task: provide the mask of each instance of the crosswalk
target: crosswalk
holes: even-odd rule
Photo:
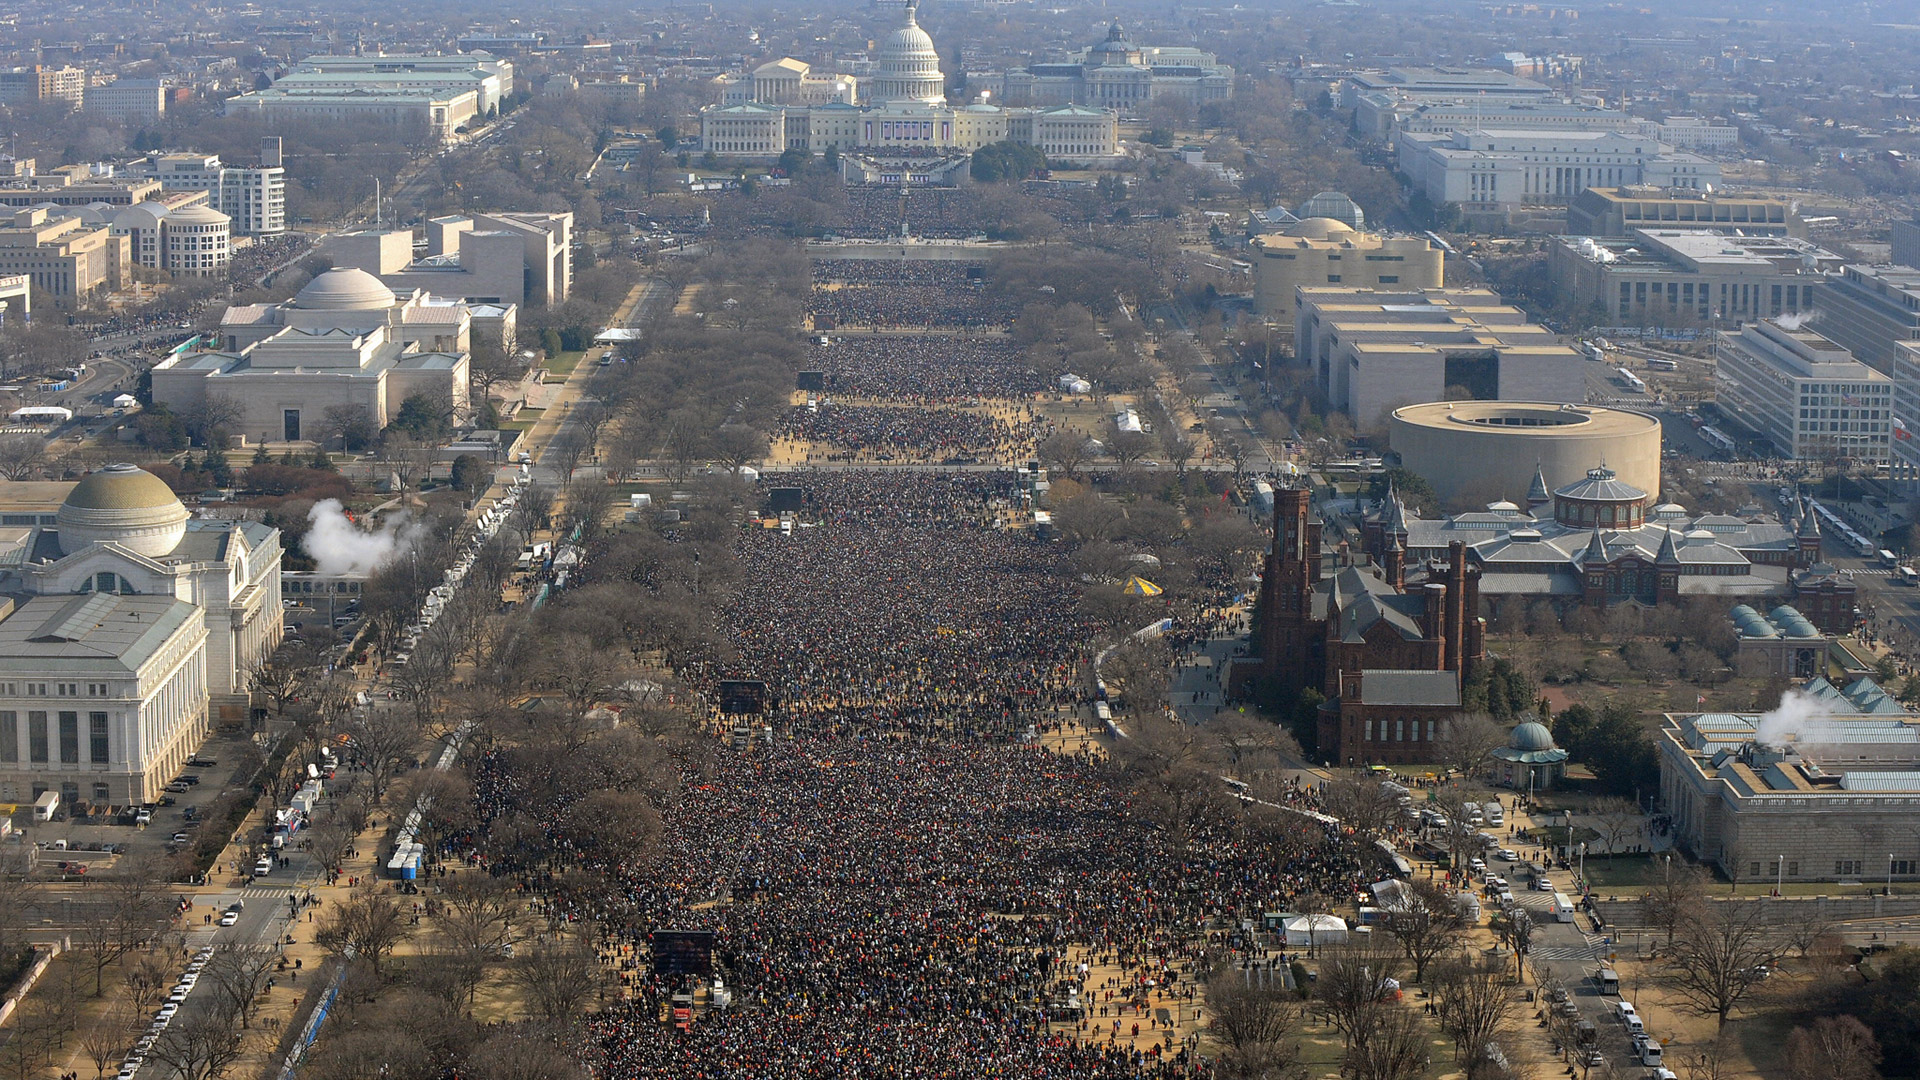
[[[1529,950],[1529,956],[1535,960],[1552,961],[1594,961],[1603,955],[1603,946],[1588,944],[1579,945],[1534,945]]]
[[[1893,571],[1886,568],[1855,568],[1842,570],[1842,573],[1851,576],[1867,576],[1888,577],[1892,575]]]

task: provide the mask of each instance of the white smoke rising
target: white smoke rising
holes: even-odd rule
[[[1760,717],[1756,730],[1755,741],[1765,745],[1782,745],[1791,738],[1803,741],[1822,727],[1825,714],[1814,697],[1797,689],[1788,689],[1782,696],[1780,704]]]
[[[1773,320],[1778,326],[1785,330],[1792,331],[1798,330],[1809,322],[1815,317],[1814,313],[1795,313],[1782,314]]]
[[[302,544],[318,565],[318,572],[325,574],[368,574],[385,565],[410,548],[424,535],[425,525],[403,513],[388,517],[377,531],[367,531],[349,520],[340,500],[326,499],[315,504],[309,514],[310,528]]]

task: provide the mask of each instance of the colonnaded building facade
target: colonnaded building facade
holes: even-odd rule
[[[259,522],[194,519],[161,479],[130,464],[109,465],[74,484],[0,483],[0,632],[0,802],[27,802],[55,790],[66,804],[127,805],[153,801],[200,747],[215,719],[241,721],[248,715],[249,673],[282,639],[280,532]],[[52,515],[42,512],[59,488],[68,488]]]
[[[1119,154],[1118,116],[1109,109],[1074,104],[1013,108],[981,104],[954,106],[946,103],[945,79],[932,38],[916,22],[915,6],[907,6],[905,24],[892,32],[876,52],[876,65],[863,106],[847,102],[841,89],[816,95],[803,92],[811,72],[782,60],[773,65],[797,72],[792,80],[761,78],[764,67],[752,80],[754,100],[737,100],[739,93],[701,111],[701,138],[704,149],[729,156],[776,156],[791,148],[808,152],[878,150],[973,151],[1001,141],[1034,146],[1051,159],[1092,162]]]

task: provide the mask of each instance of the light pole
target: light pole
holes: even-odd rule
[[[1784,859],[1784,854],[1777,856],[1777,867],[1775,896],[1781,895],[1783,881]]]
[[[1889,864],[1887,882],[1886,895],[1891,897],[1891,889],[1893,882],[1894,869],[1892,852],[1888,856]]]

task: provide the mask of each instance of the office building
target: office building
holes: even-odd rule
[[[1487,289],[1366,290],[1336,286],[1298,287],[1294,326],[1296,358],[1310,366],[1330,405],[1343,411],[1363,430],[1384,429],[1393,410],[1405,405],[1451,398],[1581,404],[1585,399],[1585,362],[1579,353]]]
[[[1640,184],[1700,190],[1720,184],[1720,166],[1696,155],[1678,152],[1648,136],[1610,131],[1493,129],[1427,133],[1403,132],[1394,138],[1400,171],[1435,205],[1456,204],[1466,211],[1504,210],[1514,207],[1568,204],[1585,188]]]
[[[288,303],[230,307],[223,317],[213,351],[176,353],[152,368],[153,399],[183,413],[211,396],[225,396],[239,405],[238,433],[253,441],[319,441],[326,412],[335,405],[361,408],[374,428],[385,428],[408,395],[423,392],[458,414],[467,407],[472,316],[465,304],[437,304],[417,289],[403,298],[363,270],[336,268],[318,275]]]
[[[1129,113],[1144,112],[1155,100],[1172,99],[1199,105],[1232,97],[1234,74],[1232,67],[1219,62],[1215,54],[1192,48],[1142,46],[1132,42],[1118,21],[1111,24],[1104,40],[1092,44],[1064,62],[1036,63],[1022,70],[1006,71],[1002,81],[1004,100],[1010,105],[1087,105]]]
[[[1920,268],[1920,221],[1894,221],[1890,231],[1890,256],[1893,263],[1902,266]]]
[[[262,164],[257,167],[237,167],[225,165],[218,156],[187,153],[155,153],[136,167],[134,174],[159,179],[165,192],[207,191],[210,207],[229,216],[233,235],[279,235],[286,231],[286,190],[280,137],[263,137]]]
[[[119,805],[152,801],[200,746],[213,719],[239,723],[248,717],[247,673],[281,640],[279,533],[260,523],[193,519],[163,481],[130,465],[113,465],[70,485],[50,524],[38,513],[6,513],[33,523],[0,529],[0,546],[7,550],[0,624],[0,798],[26,803],[45,791],[59,791],[67,802]],[[14,484],[0,485],[0,510],[15,511]]]
[[[1740,236],[1699,229],[1642,228],[1632,238],[1559,237],[1549,246],[1549,270],[1555,293],[1609,325],[1654,325],[1746,320],[1801,315],[1814,311],[1817,291],[1842,265],[1841,257],[1803,240],[1785,237]]]
[[[1355,288],[1438,288],[1444,285],[1443,251],[1423,237],[1365,234],[1329,217],[1308,217],[1280,231],[1252,239],[1250,255],[1254,264],[1255,310],[1264,318],[1291,328],[1298,286],[1340,285]]]
[[[82,110],[89,116],[137,127],[156,123],[165,115],[167,100],[166,88],[157,80],[119,79],[109,83],[85,88]]]
[[[1739,129],[1733,126],[1713,123],[1710,119],[1694,116],[1675,115],[1656,122],[1648,122],[1641,127],[1644,132],[1677,149],[1724,153],[1736,150],[1739,144]]]
[[[426,222],[427,248],[424,257],[415,259],[411,230],[365,231],[329,236],[322,249],[338,266],[363,270],[399,292],[423,290],[434,296],[480,303],[534,306],[564,303],[571,289],[571,232],[574,218],[570,213],[504,213],[436,218]]]
[[[88,82],[87,73],[82,69],[70,67],[57,68],[35,65],[0,72],[0,105],[18,105],[57,101],[64,102],[76,108],[82,105]]]
[[[131,259],[128,238],[113,235],[106,226],[89,224],[78,215],[42,207],[14,210],[10,216],[0,216],[0,275],[27,277],[34,286],[56,297],[81,297],[101,289],[114,290],[124,286]]]
[[[31,320],[31,294],[33,286],[30,278],[24,274],[0,275],[0,327],[5,327],[7,318]]]
[[[1362,134],[1379,141],[1392,141],[1397,133],[1432,133],[1464,130],[1597,131],[1639,133],[1645,123],[1619,110],[1577,102],[1485,99],[1474,96],[1445,101],[1408,97],[1382,90],[1357,95],[1354,107],[1354,125]]]
[[[419,130],[431,138],[445,140],[474,122],[495,116],[501,100],[513,91],[513,64],[483,53],[444,55],[310,56],[268,88],[237,95],[224,102],[225,115],[258,115],[271,122],[282,119],[304,119],[344,125],[371,123]]]
[[[1910,881],[1920,877],[1920,836],[1911,827],[1914,802],[1920,798],[1920,722],[1870,680],[1860,679],[1841,688],[1816,678],[1800,688],[1810,714],[1797,723],[1782,724],[1755,713],[1668,714],[1655,737],[1659,752],[1662,812],[1672,821],[1675,840],[1680,849],[1742,881],[1849,882]]]
[[[1678,229],[1701,228],[1754,236],[1806,237],[1806,225],[1788,200],[1769,196],[1712,192],[1700,189],[1667,189],[1644,186],[1590,187],[1579,192],[1569,204],[1567,233],[1572,236],[1629,237],[1642,228]]]
[[[1716,335],[1716,377],[1720,414],[1767,440],[1780,455],[1797,460],[1825,463],[1843,459],[1878,464],[1890,462],[1894,425],[1893,379],[1861,362],[1832,341],[1808,329],[1787,326],[1775,321],[1761,321]]]
[[[1815,295],[1812,328],[1879,371],[1892,376],[1902,342],[1920,342],[1920,270],[1906,265],[1870,266],[1851,264],[1823,280]],[[1902,414],[1909,422],[1920,418]]]
[[[150,200],[160,195],[163,189],[159,180],[134,177],[93,177],[83,165],[0,179],[0,207],[21,208],[40,206],[73,207],[124,207]]]
[[[1450,104],[1467,101],[1489,104],[1504,102],[1543,104],[1557,100],[1557,92],[1544,84],[1506,72],[1485,68],[1401,66],[1383,70],[1354,72],[1346,76],[1340,87],[1340,102],[1343,108],[1355,109],[1364,95],[1379,94],[1407,104]]]

